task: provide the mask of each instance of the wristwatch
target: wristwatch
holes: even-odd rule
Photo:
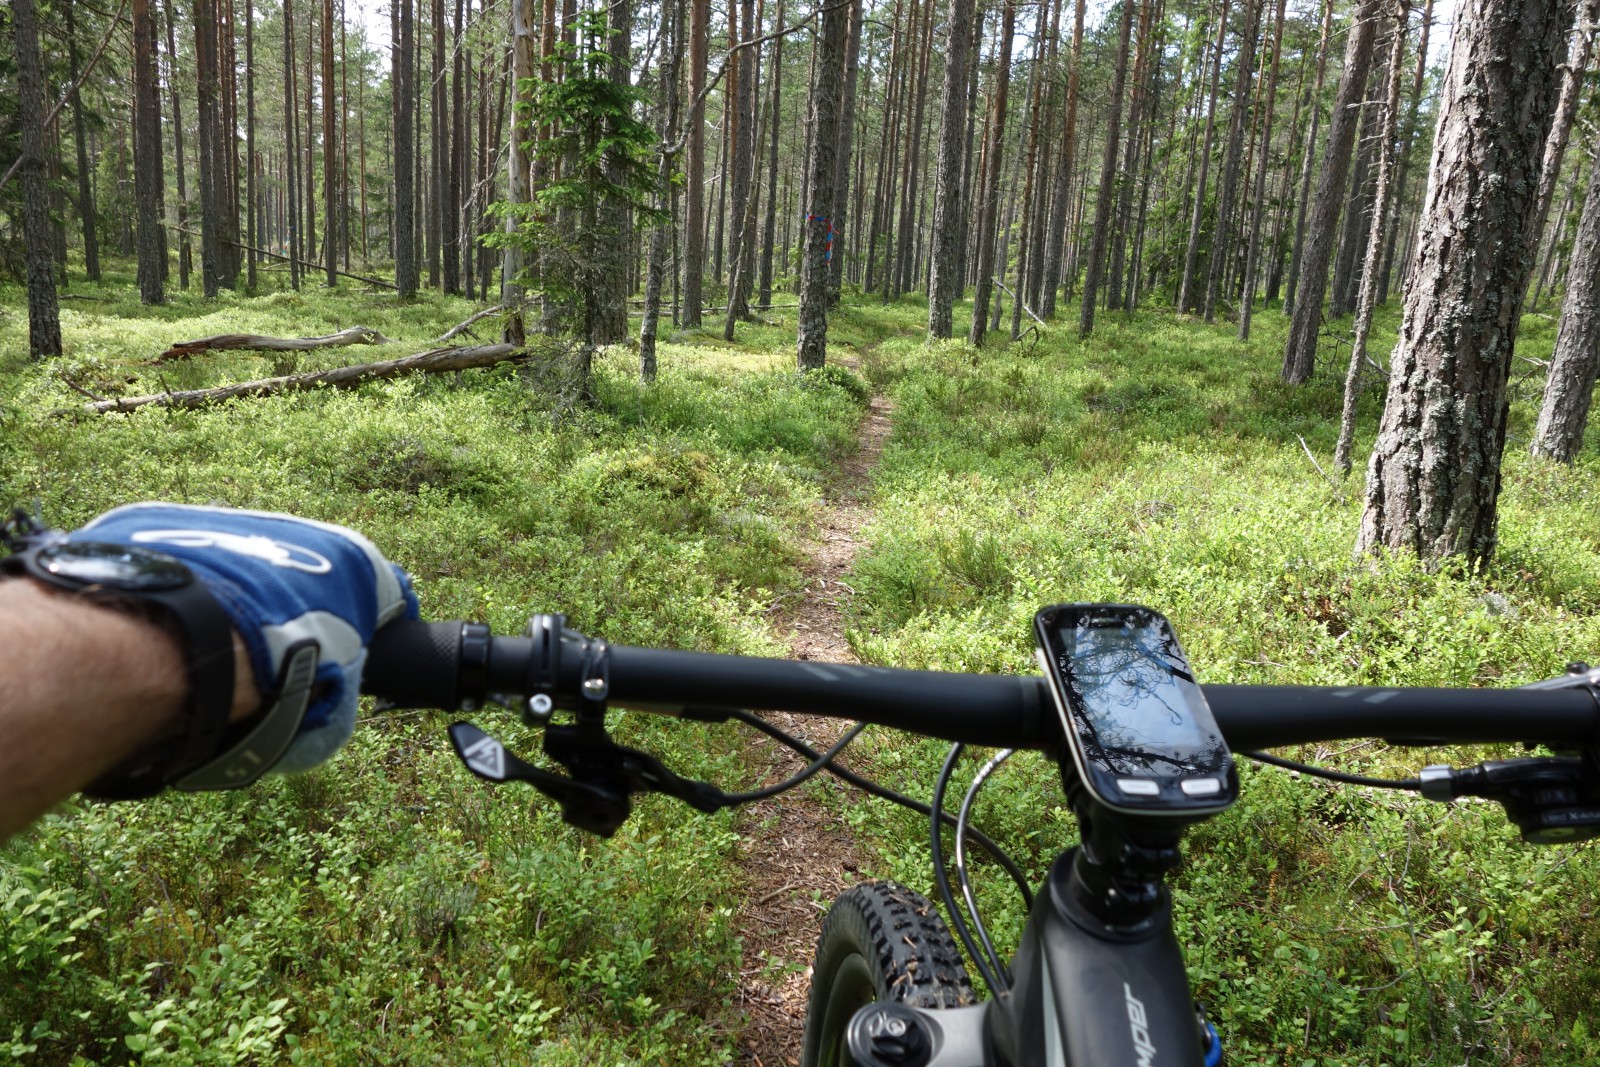
[[[155,795],[170,785],[179,785],[195,771],[213,763],[227,737],[234,690],[234,655],[231,620],[209,591],[185,564],[170,556],[140,547],[105,542],[65,540],[59,533],[39,531],[21,551],[0,560],[0,574],[30,577],[98,604],[139,614],[167,630],[184,650],[187,684],[184,734],[153,743],[84,789],[89,796],[112,800],[139,799]]]

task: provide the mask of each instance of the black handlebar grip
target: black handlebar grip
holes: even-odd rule
[[[379,698],[398,708],[458,708],[463,623],[458,620],[428,623],[415,620],[400,620],[386,625],[376,633],[370,644],[362,681],[362,692]]]

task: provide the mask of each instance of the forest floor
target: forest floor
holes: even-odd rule
[[[750,1020],[739,1046],[736,1062],[760,1067],[799,1064],[809,987],[810,967],[823,914],[863,863],[856,837],[820,802],[802,791],[751,806],[743,819],[745,896],[738,918],[745,948],[739,995]],[[805,580],[800,596],[780,602],[773,612],[773,626],[797,660],[858,664],[845,634],[846,605],[855,592],[847,580],[863,544],[862,530],[871,518],[871,476],[889,436],[892,404],[876,393],[858,431],[856,453],[841,464],[824,490],[824,501],[817,520],[817,536],[804,567]],[[774,712],[768,720],[820,750],[834,743],[850,724]],[[802,766],[795,754],[763,736],[752,748],[752,763],[763,768],[762,780],[777,780]]]

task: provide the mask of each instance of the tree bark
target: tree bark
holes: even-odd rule
[[[27,281],[30,355],[36,359],[61,356],[62,342],[55,274],[51,258],[51,244],[46,173],[46,147],[42,120],[45,112],[45,88],[34,0],[14,0],[12,17],[20,125],[20,167]]]
[[[849,14],[848,5],[836,2],[823,7],[821,31],[818,36],[816,74],[811,86],[812,147],[808,163],[807,218],[802,241],[801,286],[798,316],[797,362],[799,370],[818,369],[825,364],[828,293],[828,273],[827,251],[837,158],[839,120],[838,91],[842,77]]]
[[[1071,187],[1076,154],[1076,122],[1086,0],[1076,0],[1074,26],[1060,155],[1055,172],[1039,312],[1044,319],[1051,319],[1055,317],[1057,293],[1061,280],[1063,255],[1071,208]]]
[[[181,289],[188,290],[192,263],[189,230],[189,208],[187,196],[184,127],[177,84],[177,55],[175,43],[175,26],[178,11],[177,0],[168,0],[165,10],[166,33],[168,60],[167,72],[173,129],[177,205],[176,210],[176,223],[179,229],[179,276]],[[285,0],[284,7],[286,34],[291,11],[290,0]],[[289,74],[286,68],[286,85]]]
[[[1394,21],[1387,72],[1384,109],[1382,113],[1374,197],[1359,294],[1356,304],[1352,349],[1346,378],[1340,431],[1335,451],[1334,463],[1344,476],[1350,473],[1356,413],[1372,317],[1376,302],[1383,245],[1382,238],[1386,225],[1395,150],[1401,76],[1409,11],[1409,0],[1399,0],[1394,5]]]
[[[133,0],[132,13],[134,54],[133,71],[134,110],[133,141],[135,192],[137,223],[137,277],[142,304],[158,305],[164,302],[163,278],[166,256],[161,221],[163,198],[163,157],[156,66],[156,26],[149,0]]]
[[[1357,551],[1407,550],[1429,560],[1458,555],[1477,562],[1492,557],[1497,542],[1497,507],[1508,407],[1507,385],[1526,279],[1537,237],[1533,227],[1540,162],[1559,94],[1559,60],[1573,16],[1564,0],[1482,0],[1459,14],[1441,94],[1438,126],[1421,230],[1382,421],[1368,470],[1365,508],[1357,541]]]
[[[530,158],[526,147],[530,134],[523,111],[528,99],[525,82],[534,76],[535,0],[510,0],[511,48],[511,128],[507,167],[508,173],[507,200],[514,209],[531,203]],[[508,214],[503,225],[507,239],[502,249],[501,302],[508,310],[503,336],[505,342],[521,345],[525,340],[526,330],[523,306],[524,296],[521,281],[523,266],[522,249],[515,240],[519,222],[516,214]]]
[[[1116,159],[1121,129],[1122,107],[1131,32],[1133,5],[1125,2],[1117,38],[1120,42],[1113,78],[1109,109],[1110,113],[1094,222],[1080,308],[1079,335],[1085,339],[1092,333],[1099,287],[1106,255],[1110,214],[1114,199],[1113,186],[1116,176]]]
[[[79,209],[82,222],[86,276],[89,281],[98,282],[101,276],[98,252],[98,220],[88,157],[83,108],[79,91],[80,72],[75,19],[77,0],[70,0],[64,5],[69,60],[70,102],[73,113],[73,128],[79,191]]]
[[[1417,60],[1409,98],[1407,115],[1402,135],[1403,143],[1399,153],[1398,174],[1395,183],[1395,210],[1381,267],[1377,302],[1381,304],[1387,302],[1392,273],[1392,268],[1402,222],[1404,200],[1408,183],[1413,152],[1418,136],[1418,114],[1427,70],[1429,37],[1431,30],[1434,0],[1424,0],[1418,44]]]
[[[1577,235],[1574,241],[1558,334],[1532,445],[1533,454],[1569,464],[1581,450],[1600,363],[1600,152],[1590,166],[1588,190]]]
[[[84,405],[82,410],[96,414],[131,411],[148,406],[193,409],[228,400],[326,388],[351,388],[370,381],[393,378],[413,373],[442,373],[489,366],[506,360],[524,358],[524,350],[509,344],[440,348],[395,360],[251,381],[207,389],[173,392],[92,402]]]
[[[1348,176],[1351,152],[1360,119],[1360,109],[1356,106],[1363,97],[1370,68],[1372,46],[1380,0],[1358,0],[1348,37],[1343,70],[1329,125],[1329,136],[1307,239],[1300,262],[1291,326],[1282,366],[1282,378],[1295,385],[1307,382],[1313,371],[1336,226]]]
[[[362,326],[353,326],[333,334],[315,337],[287,338],[248,334],[219,334],[193,340],[176,342],[157,356],[153,362],[159,363],[188,358],[200,352],[218,350],[302,351],[359,344],[367,345],[392,343],[392,339],[386,337],[373,328]]]
[[[391,77],[396,104],[395,141],[395,210],[394,215],[395,283],[401,299],[411,299],[416,295],[419,279],[415,240],[415,176],[414,164],[416,149],[415,111],[416,89],[413,83],[415,44],[412,0],[390,0],[397,6],[398,35],[393,47]]]
[[[707,76],[710,13],[709,0],[689,0],[689,88],[690,110],[687,116],[688,130],[685,169],[685,191],[687,200],[684,218],[682,306],[682,325],[687,328],[699,328],[702,323],[704,255],[704,131],[705,117],[704,92]]]
[[[1600,17],[1600,3],[1595,0],[1579,0],[1577,16],[1577,26],[1571,38],[1565,63],[1562,68],[1561,92],[1551,130],[1546,140],[1537,192],[1535,227],[1536,236],[1544,233],[1554,190],[1569,142],[1587,68],[1596,26],[1596,19]]]
[[[928,307],[928,331],[930,338],[949,339],[953,331],[953,306],[963,282],[957,273],[962,215],[962,155],[964,143],[969,51],[975,8],[974,0],[950,0],[945,43],[945,67],[941,98],[941,121],[936,160],[936,180],[933,225],[933,249]]]
[[[1285,312],[1291,312],[1295,303],[1303,245],[1305,224],[1311,197],[1311,184],[1321,117],[1321,96],[1326,70],[1326,63],[1333,11],[1333,0],[1324,0],[1322,24],[1318,48],[1316,75],[1310,99],[1312,112],[1309,133],[1303,143],[1302,171],[1297,199],[1296,223],[1289,258],[1289,266],[1284,305]]]
[[[974,297],[969,342],[975,346],[983,344],[987,330],[997,243],[996,229],[1007,94],[1016,17],[1016,0],[1004,0],[998,55],[992,93],[993,103],[984,155],[986,173],[982,180],[982,196],[977,234]]]
[[[784,38],[780,35],[774,43],[771,69],[772,89],[769,106],[766,211],[763,229],[761,261],[758,292],[758,306],[764,309],[770,307],[773,282],[773,264],[776,229],[776,209],[779,198],[778,182],[780,113],[782,78],[782,59]],[[778,0],[776,19],[776,25],[783,27],[785,11],[785,0]]]
[[[1216,105],[1219,88],[1222,57],[1226,36],[1229,0],[1222,0],[1214,53],[1204,137],[1202,143],[1196,189],[1193,202],[1186,251],[1179,283],[1177,308],[1178,312],[1187,312],[1193,307],[1205,200],[1215,128]]]
[[[1232,242],[1234,205],[1239,183],[1240,160],[1243,154],[1248,110],[1255,62],[1255,47],[1265,0],[1247,0],[1247,11],[1239,55],[1236,60],[1237,75],[1227,148],[1220,182],[1203,311],[1204,320],[1208,323],[1214,322],[1218,295],[1221,290]]]
[[[1242,341],[1248,340],[1250,329],[1258,264],[1260,256],[1266,201],[1266,180],[1268,172],[1278,80],[1280,68],[1282,39],[1287,0],[1278,0],[1272,49],[1273,58],[1266,93],[1266,109],[1261,140],[1261,159],[1256,178],[1253,215],[1249,230],[1249,240],[1239,302],[1239,317],[1238,338]]]

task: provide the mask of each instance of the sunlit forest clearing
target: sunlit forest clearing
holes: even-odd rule
[[[834,316],[831,350],[860,369],[795,377],[792,319],[775,314],[733,346],[692,330],[663,337],[658,381],[641,386],[632,347],[607,348],[596,360],[596,405],[572,407],[528,364],[182,409],[83,417],[85,398],[209,386],[415,351],[473,310],[461,300],[308,290],[144,309],[120,278],[65,311],[66,357],[40,366],[6,344],[5,492],[71,525],[126,499],[166,498],[285,510],[358,526],[413,573],[430,617],[475,617],[514,633],[531,611],[561,609],[582,629],[625,643],[781,655],[772,607],[800,594],[821,485],[851,449],[869,390],[893,399],[892,435],[871,480],[868,543],[851,580],[846,639],[866,663],[1014,672],[1031,669],[1028,621],[1037,604],[1076,598],[1158,603],[1172,617],[1205,681],[1507,685],[1555,674],[1576,651],[1600,646],[1600,547],[1594,522],[1595,448],[1569,468],[1509,454],[1500,558],[1480,570],[1352,562],[1359,482],[1328,477],[1341,388],[1332,372],[1294,390],[1275,376],[1285,320],[1267,311],[1245,347],[1227,329],[1146,312],[1108,316],[1087,344],[1058,329],[1008,347],[926,346],[919,303],[848,299]],[[760,819],[685,815],[672,801],[648,800],[615,840],[584,839],[543,802],[487,787],[463,773],[443,736],[444,713],[366,718],[353,745],[325,770],[234,793],[115,806],[76,805],[4,852],[6,1055],[21,1062],[119,1062],[160,1052],[177,1061],[704,1063],[739,1057],[751,973],[776,987],[809,961],[745,955],[734,917],[756,877],[742,862]],[[1245,800],[1193,840],[1179,886],[1182,933],[1197,987],[1240,1062],[1437,1062],[1468,1055],[1579,1063],[1598,1051],[1588,1023],[1596,945],[1587,903],[1599,887],[1591,847],[1527,848],[1493,806],[1443,807],[1292,778],[1268,767],[1247,774]],[[1017,758],[985,798],[981,820],[1037,874],[1074,832],[1049,761]],[[926,888],[925,826],[898,810],[822,783],[807,794],[848,828],[867,864],[852,877],[891,876]],[[749,785],[746,734],[625,713],[621,732],[687,775]],[[395,339],[392,346],[285,354],[218,352],[152,365],[174,340],[245,329],[316,335],[355,321]],[[870,729],[854,759],[892,786],[924,797],[942,747]],[[1423,754],[1366,746],[1307,755],[1376,774],[1418,764]],[[980,893],[1003,938],[1023,917],[999,878],[980,870]],[[1538,385],[1528,378],[1513,409],[1513,433],[1526,432]],[[1550,323],[1529,317],[1526,352],[1551,343]],[[1382,396],[1375,385],[1363,395],[1363,450]],[[1378,353],[1393,341],[1393,309],[1380,316]],[[506,739],[533,748],[533,732],[505,724]]]
[[[116,505],[150,498],[288,512],[357,528],[413,576],[426,619],[476,619],[515,635],[540,611],[614,644],[966,672],[1032,674],[1034,611],[1066,600],[1147,604],[1170,616],[1203,683],[1513,688],[1600,658],[1600,432],[1589,418],[1600,357],[1600,158],[1594,151],[1596,3],[1559,0],[654,0],[650,2],[243,0],[15,0],[0,11],[0,500],[69,530]],[[649,795],[612,839],[581,835],[537,792],[470,777],[444,734],[453,712],[384,711],[368,702],[352,743],[327,767],[240,790],[109,805],[73,800],[0,848],[0,1064],[796,1064],[817,928],[844,886],[889,877],[933,898],[927,821],[820,773],[792,794],[709,816]],[[1439,803],[1240,759],[1241,800],[1190,832],[1170,894],[1190,982],[1235,1064],[1579,1064],[1600,1060],[1600,868],[1592,841],[1533,848],[1495,803]],[[613,710],[614,734],[686,777],[752,791],[805,766],[738,725]],[[1023,751],[996,773],[974,816],[1035,885],[1080,832],[1055,761]],[[1525,753],[1512,747],[1446,752],[1368,740],[1278,754],[1380,780]],[[841,757],[886,786],[927,802],[948,746],[872,726]],[[1027,913],[997,864],[975,858],[976,896],[1002,955],[1016,949]],[[541,732],[491,707],[473,717],[531,757]]]

